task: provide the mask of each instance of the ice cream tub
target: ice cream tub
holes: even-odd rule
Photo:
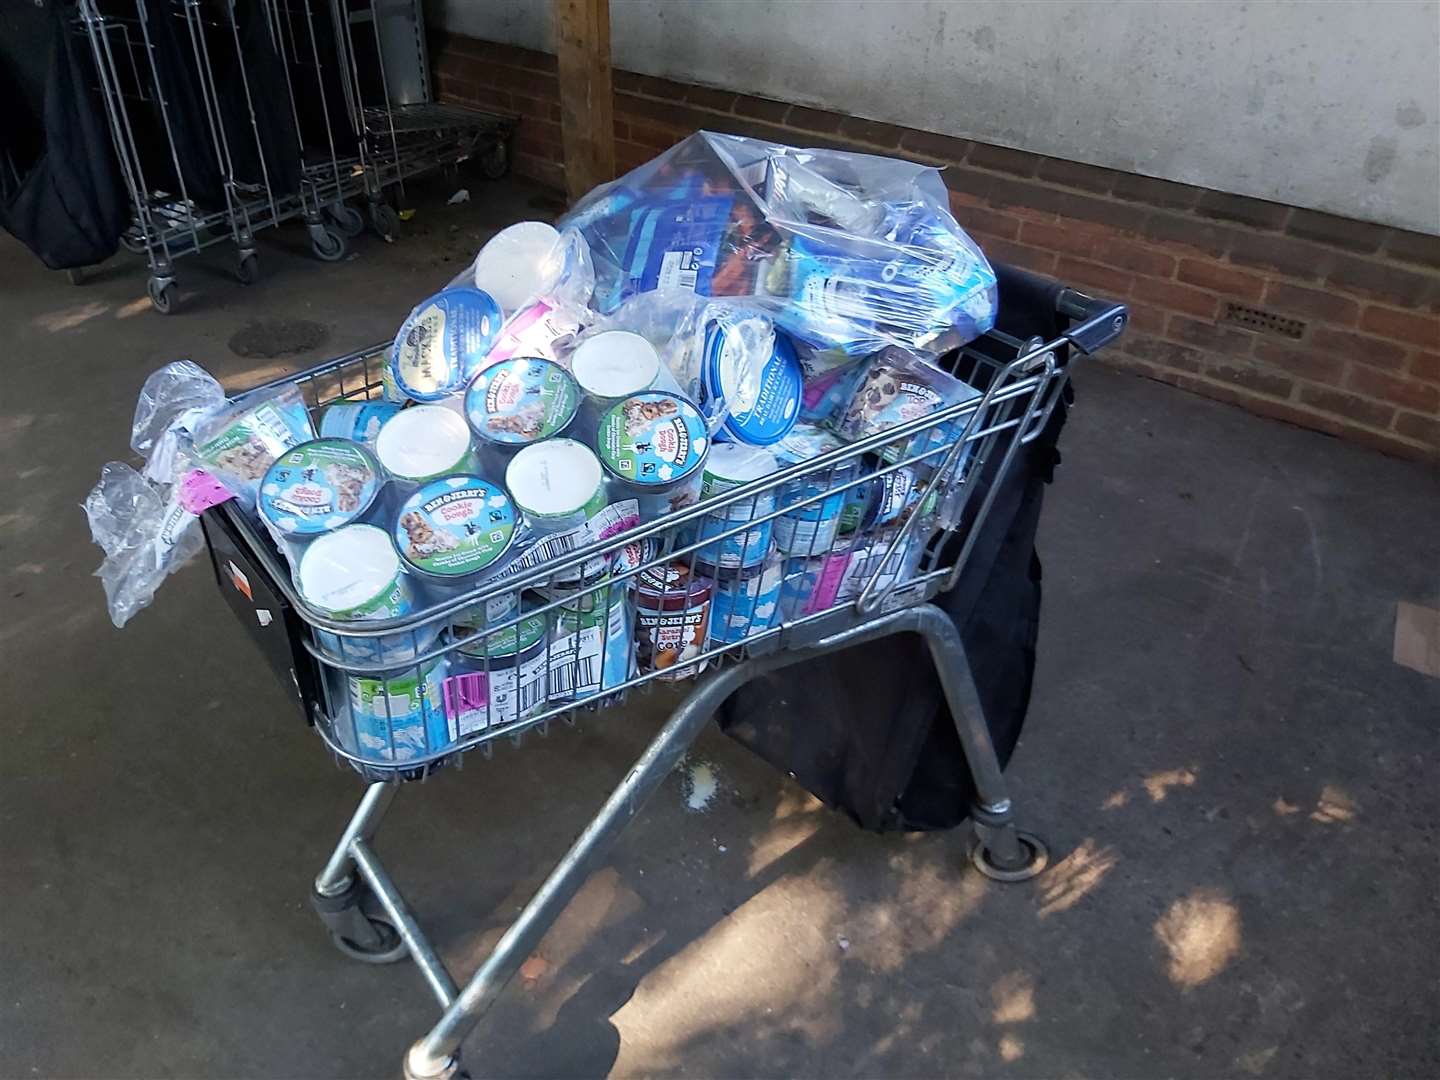
[[[358,623],[396,619],[414,612],[416,603],[412,584],[402,568],[398,554],[385,531],[373,525],[352,524],[316,537],[302,552],[296,572],[296,583],[302,599],[319,614],[333,621]],[[439,632],[432,626],[371,637],[353,637],[315,628],[318,646],[342,663],[402,665],[428,649]]]
[[[475,260],[473,274],[475,286],[489,295],[508,313],[514,313],[533,298],[549,292],[559,280],[564,268],[564,252],[558,231],[548,223],[537,221],[521,221],[501,230],[482,247]]]
[[[287,538],[304,539],[340,528],[359,519],[372,508],[381,485],[381,469],[372,455],[356,442],[339,438],[320,438],[286,451],[271,465],[262,482],[257,503],[260,514],[272,528]]]
[[[607,586],[585,594],[553,611],[550,656],[550,687],[552,699],[580,699],[620,685],[630,678],[634,668],[634,641],[628,592],[624,588]]]
[[[452,742],[444,712],[443,683],[449,666],[443,657],[394,673],[346,676],[348,706],[357,756],[372,762],[405,762],[442,750]]]
[[[582,341],[572,354],[570,360],[571,370],[580,389],[591,400],[606,407],[653,388],[659,380],[662,366],[659,355],[649,340],[637,333],[617,330],[598,333]]]
[[[624,491],[639,500],[641,516],[654,517],[697,500],[710,438],[703,419],[693,404],[677,395],[661,392],[647,392],[629,397],[609,408],[601,417],[596,444],[598,455],[607,472],[617,480]]]
[[[921,483],[912,467],[904,467],[880,475],[871,480],[848,489],[839,532],[843,534],[898,522],[921,503]],[[931,513],[938,501],[933,490],[925,495],[922,513]]]
[[[446,289],[421,303],[403,323],[395,339],[390,358],[390,368],[397,389],[407,397],[422,402],[436,401],[463,388],[473,374],[480,369],[487,353],[499,334],[503,319],[500,305],[487,293],[477,288],[461,286]]]
[[[472,448],[470,432],[464,419],[450,408],[440,405],[425,405],[405,409],[388,420],[380,430],[375,443],[375,455],[388,474],[409,486],[447,475],[476,472],[477,464]]]
[[[577,440],[556,438],[522,448],[508,463],[505,474],[505,483],[516,505],[534,527],[547,532],[578,528],[600,512],[606,504],[602,466],[594,452]]]
[[[516,535],[517,517],[513,503],[501,488],[475,475],[446,476],[423,485],[400,506],[392,533],[396,547],[408,569],[430,583],[463,586],[473,585],[507,552]]]
[[[788,558],[784,564],[784,573],[780,597],[781,616],[790,619],[827,610],[835,605],[850,557],[848,546],[811,557]]]
[[[723,323],[713,321],[707,329],[702,371],[707,400],[723,404],[726,414],[716,438],[765,447],[778,442],[793,428],[799,417],[803,392],[802,370],[793,346],[783,333],[776,332],[773,351],[758,373],[748,370],[744,357],[735,355],[740,344],[731,341]]]
[[[855,440],[913,421],[969,399],[979,397],[979,392],[947,373],[898,347],[889,346],[870,357],[853,385],[851,395],[842,412],[831,421],[837,434],[848,440]]]
[[[510,725],[527,719],[546,709],[548,698],[548,640],[545,616],[525,616],[514,626],[485,635],[475,635],[462,644],[456,656],[455,672],[444,684],[445,703],[450,737],[459,740],[497,725]]]
[[[637,659],[639,670],[644,673],[662,672],[657,678],[677,679],[690,677],[702,671],[708,661],[695,664],[688,662],[706,650],[709,641],[710,611],[714,585],[710,579],[698,576],[684,563],[672,562],[636,574],[635,605]]]
[[[713,444],[702,474],[701,499],[708,499],[773,474],[780,467],[777,457],[768,450],[742,443],[727,442]],[[718,514],[737,517],[742,520],[769,512],[774,506],[774,492],[765,492],[750,500],[742,500],[714,512]]]
[[[399,405],[385,401],[367,401],[363,402],[344,402],[327,407],[320,416],[319,435],[323,438],[343,438],[372,446],[383,425],[401,409]]]
[[[774,537],[777,548],[791,554],[808,555],[826,552],[834,545],[847,499],[846,491],[832,491],[836,487],[856,478],[859,472],[859,461],[850,459],[782,484],[777,494],[777,505],[794,508],[774,519]],[[820,455],[844,447],[844,443],[835,436],[812,425],[801,423],[775,444],[773,450],[782,468],[809,462]]]
[[[758,567],[772,550],[773,519],[762,520],[737,532],[732,532],[744,523],[744,519],[729,518],[717,515],[708,515],[700,520],[695,541],[700,542],[714,538],[713,542],[697,548],[693,556],[697,566],[708,572]]]
[[[477,440],[510,451],[559,435],[569,426],[579,405],[580,393],[570,374],[554,361],[529,357],[506,360],[485,369],[475,376],[465,394],[465,416]]]
[[[711,606],[711,638],[713,642],[734,643],[754,635],[775,625],[779,618],[785,561],[781,555],[771,555],[761,563],[739,573],[716,578]]]

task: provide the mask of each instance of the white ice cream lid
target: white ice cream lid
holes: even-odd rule
[[[594,499],[602,483],[602,468],[594,452],[577,440],[554,438],[521,449],[510,461],[506,470],[506,485],[517,505],[527,512],[542,517],[566,516],[577,513]]]
[[[779,466],[776,456],[766,449],[742,443],[714,443],[705,466],[705,474],[722,481],[731,481],[736,485],[758,479],[777,471]]]
[[[312,542],[301,557],[298,574],[300,591],[306,602],[326,611],[343,612],[362,606],[384,592],[400,572],[400,560],[390,539],[382,529],[371,525],[353,524],[320,536]]]
[[[559,234],[550,224],[537,221],[523,221],[503,229],[484,245],[476,258],[474,276],[476,286],[491,295],[508,314],[523,306],[528,300],[551,289],[559,278],[563,268],[564,253],[559,243]]]
[[[654,384],[659,374],[660,358],[653,345],[641,335],[628,331],[606,331],[582,341],[571,357],[572,372],[583,391],[595,396],[609,399],[622,398],[643,391]]]
[[[421,405],[404,409],[385,423],[376,439],[375,452],[382,465],[391,473],[402,478],[424,479],[460,468],[469,448],[470,432],[464,419],[449,407],[438,405]]]

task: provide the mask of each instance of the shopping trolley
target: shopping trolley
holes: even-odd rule
[[[444,1012],[435,1026],[409,1049],[403,1069],[413,1079],[457,1076],[461,1042],[724,701],[752,678],[900,632],[924,639],[955,723],[976,791],[972,861],[989,878],[1018,882],[1041,871],[1048,856],[1039,839],[1018,829],[959,633],[950,618],[929,600],[957,583],[1004,476],[1023,445],[1039,436],[1066,387],[1073,354],[1091,354],[1120,335],[1128,318],[1124,306],[1057,286],[1038,292],[1031,276],[1000,268],[1003,327],[1007,295],[1045,296],[1054,337],[1018,336],[1000,328],[943,356],[941,365],[980,392],[972,399],[862,438],[638,523],[622,498],[610,508],[618,534],[551,533],[482,585],[426,603],[402,618],[366,623],[333,621],[304,603],[275,544],[233,501],[210,510],[202,518],[220,588],[296,698],[331,754],[368,782],[357,808],[313,886],[312,904],[342,952],[370,963],[412,958]],[[399,788],[479,750],[488,758],[502,742],[523,747],[525,733],[618,705],[634,688],[677,677],[691,680],[686,697],[464,986],[448,971],[375,852],[372,840]],[[386,349],[377,345],[256,389],[296,386],[311,408],[381,397]]]

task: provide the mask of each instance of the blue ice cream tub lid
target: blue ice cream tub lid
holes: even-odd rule
[[[262,479],[257,504],[261,516],[280,533],[292,537],[311,537],[353,523],[370,509],[384,480],[378,462],[361,445],[348,439],[322,438],[300,444],[277,457]]]
[[[485,357],[498,337],[503,320],[501,308],[489,294],[475,287],[458,286],[443,290],[418,305],[401,326],[391,351],[389,367],[397,389],[407,397],[424,402],[438,401],[461,389],[480,368]]]
[[[793,345],[787,336],[777,330],[772,354],[763,366],[757,383],[750,385],[739,380],[737,351],[741,345],[723,320],[714,320],[707,326],[701,368],[704,393],[708,402],[729,410],[715,438],[763,446],[774,444],[784,437],[798,420],[803,393],[803,370]]]

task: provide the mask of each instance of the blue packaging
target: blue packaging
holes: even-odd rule
[[[796,508],[774,519],[774,541],[779,550],[794,554],[818,554],[829,550],[837,536],[847,499],[847,488]],[[778,503],[782,508],[821,495],[855,478],[858,473],[859,461],[851,459],[788,482],[779,488]],[[837,437],[812,425],[801,423],[773,447],[774,453],[782,468],[804,463],[844,445]]]
[[[716,580],[711,602],[711,641],[730,643],[742,640],[775,625],[780,613],[780,599],[784,574],[784,559],[774,554],[761,564],[742,574]]]
[[[349,710],[357,755],[365,760],[381,762],[398,762],[410,760],[443,748],[452,742],[446,723],[442,687],[448,668],[447,658],[440,657],[417,668],[373,675],[346,675]]]
[[[662,289],[682,289],[710,296],[710,284],[722,251],[722,243],[734,205],[734,196],[699,196],[689,201],[673,199],[647,200],[631,210],[629,239],[624,253],[619,297],[613,302],[617,305],[630,295]]]
[[[770,551],[774,519],[768,519],[699,548],[694,552],[694,560],[708,572],[715,569],[730,570],[755,567],[762,563]],[[703,541],[738,527],[744,523],[744,518],[736,520],[717,515],[708,515],[700,521],[698,540]]]
[[[387,401],[367,401],[363,402],[345,402],[329,406],[322,413],[319,426],[319,437],[348,439],[372,446],[381,428],[388,419],[400,411],[401,405]]]
[[[504,315],[494,299],[480,289],[468,286],[457,286],[440,292],[418,305],[400,328],[391,351],[390,370],[397,389],[407,397],[424,402],[438,401],[462,389],[480,368],[486,355],[498,337]]]
[[[789,433],[799,418],[803,391],[803,373],[793,345],[784,333],[776,332],[774,350],[760,373],[759,384],[752,395],[742,400],[734,386],[728,384],[727,374],[732,378],[736,360],[728,353],[740,343],[733,342],[723,321],[717,320],[707,326],[702,369],[703,384],[707,400],[729,410],[721,428],[715,435],[716,441],[732,441],[765,447],[775,443]]]

